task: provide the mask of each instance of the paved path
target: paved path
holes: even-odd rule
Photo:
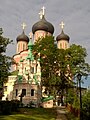
[[[66,116],[67,112],[64,106],[60,106],[62,107],[57,107],[57,116],[56,120],[68,120]]]

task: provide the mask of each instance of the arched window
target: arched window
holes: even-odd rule
[[[23,50],[25,50],[25,44],[23,44]]]
[[[62,43],[60,43],[60,48],[62,48]]]
[[[65,43],[65,48],[67,48],[67,43]]]
[[[31,89],[31,96],[34,96],[34,89]]]
[[[31,72],[33,75],[34,71],[34,67],[31,67]]]
[[[25,96],[26,96],[26,89],[22,89],[22,95]]]

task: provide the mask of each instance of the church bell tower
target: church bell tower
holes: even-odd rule
[[[69,36],[64,33],[63,28],[64,30],[64,25],[65,25],[62,21],[60,25],[62,30],[60,34],[56,37],[57,43],[57,47],[60,49],[65,49],[69,48],[69,38],[70,40]]]
[[[29,40],[28,36],[26,36],[24,31],[25,31],[26,24],[24,22],[22,25],[23,30],[22,34],[18,36],[16,40],[17,40],[17,48],[16,52],[17,54],[21,52],[22,51],[27,50],[27,48]]]

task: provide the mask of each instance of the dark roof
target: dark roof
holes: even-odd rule
[[[61,40],[65,40],[69,41],[70,37],[69,39],[69,36],[64,33],[62,29],[62,31],[61,34],[57,36],[56,40],[58,41]]]
[[[17,42],[20,41],[24,41],[29,42],[29,40],[28,36],[25,35],[24,30],[21,35],[20,35],[16,38]]]
[[[45,17],[43,16],[41,20],[35,23],[32,28],[32,32],[35,33],[35,31],[39,30],[43,30],[51,33],[52,35],[54,32],[54,28],[52,24],[50,22],[46,21]]]

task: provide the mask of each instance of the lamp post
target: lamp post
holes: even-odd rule
[[[82,76],[79,72],[77,76],[79,82],[79,86],[80,98],[80,120],[83,120],[82,111],[82,100],[81,87],[81,78]]]

